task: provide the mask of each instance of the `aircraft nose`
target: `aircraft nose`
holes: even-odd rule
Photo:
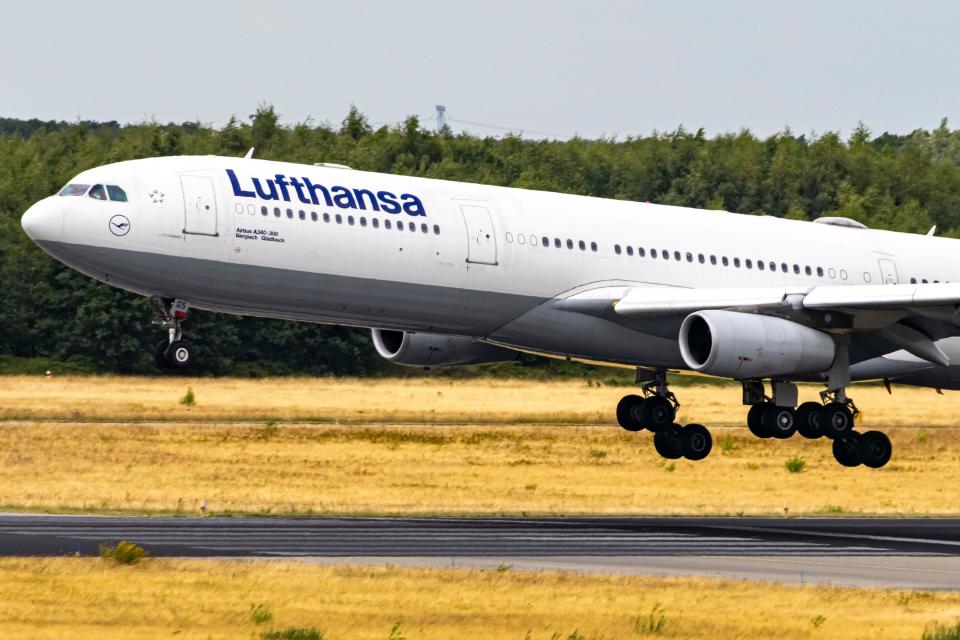
[[[43,199],[31,206],[23,215],[21,219],[22,228],[33,241],[56,241],[60,240],[63,228],[63,209],[59,197],[54,196]]]

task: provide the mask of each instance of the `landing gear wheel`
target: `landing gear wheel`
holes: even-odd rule
[[[641,396],[635,395],[626,395],[618,403],[616,410],[617,421],[622,428],[628,431],[634,432],[642,430],[644,428],[639,419],[644,400]]]
[[[838,402],[831,402],[819,409],[818,420],[821,429],[824,435],[832,439],[840,438],[852,432],[854,425],[853,415],[846,404]]]
[[[771,404],[766,407],[761,416],[761,424],[764,433],[775,438],[784,439],[791,437],[795,432],[797,428],[796,418],[794,410],[790,407],[782,407]]]
[[[640,413],[640,423],[644,426],[655,432],[663,429],[671,425],[675,417],[675,408],[667,398],[659,395],[654,395],[644,399]]]
[[[162,369],[169,369],[169,366],[165,358],[165,354],[166,350],[169,345],[169,340],[164,340],[157,344],[154,351],[154,361],[157,366]]]
[[[861,452],[861,448],[862,438],[861,434],[852,431],[844,435],[833,440],[832,448],[833,454],[838,463],[847,467],[854,467],[858,466],[862,463]]]
[[[712,438],[708,429],[701,425],[697,424],[691,424],[680,428],[681,449],[683,457],[693,461],[705,459],[712,449]]]
[[[766,409],[769,405],[766,403],[758,403],[751,406],[747,415],[747,425],[752,434],[759,438],[766,438],[771,436],[763,429],[762,417]]]
[[[822,405],[816,402],[807,402],[801,404],[796,411],[796,418],[797,430],[803,438],[813,439],[820,438],[823,434],[819,422],[819,415]]]
[[[858,454],[860,459],[865,466],[872,468],[879,468],[884,466],[890,460],[892,453],[892,446],[889,439],[884,433],[877,431],[869,431],[860,436],[860,441]]]
[[[654,433],[654,445],[658,454],[664,458],[669,459],[677,459],[683,456],[683,444],[680,429],[677,425],[671,424]]]
[[[193,360],[193,347],[186,340],[178,340],[169,344],[164,353],[164,358],[169,368],[184,369],[191,365]]]

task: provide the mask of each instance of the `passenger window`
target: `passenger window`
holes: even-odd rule
[[[408,222],[408,227],[411,232],[415,232],[416,230],[416,224],[412,222]]]
[[[812,275],[812,270],[810,266],[808,264],[804,269],[805,274],[808,276]]]
[[[724,267],[729,266],[729,262],[728,257],[724,256],[721,259],[722,264]]]
[[[717,264],[717,257],[714,255],[710,255],[710,264],[716,266]]]
[[[750,259],[746,259],[745,261],[745,265],[747,269],[752,269],[752,262]]]
[[[374,218],[372,219],[371,220],[371,224],[373,228],[378,229],[380,225],[379,220],[380,219]]]
[[[524,234],[518,234],[517,239],[519,244],[523,245],[526,242]],[[425,230],[426,226],[427,225],[422,225],[422,230]]]
[[[763,270],[765,269],[765,265],[763,261],[762,260],[758,260],[757,263],[758,270],[764,271]]]
[[[828,277],[832,279],[835,279],[836,275],[836,271],[832,268],[828,268]]]
[[[910,279],[910,283],[913,284],[917,284],[917,281],[915,277],[911,277]]]
[[[106,200],[107,196],[104,188],[102,184],[97,184],[92,187],[88,193],[89,197],[100,200]]]
[[[385,221],[384,219],[384,225],[385,229],[390,230],[392,227],[392,223],[390,219],[386,219]]]
[[[824,273],[824,272],[823,268],[818,266],[816,269],[817,276],[819,277],[823,277]]]
[[[566,245],[569,250],[572,250],[573,248],[573,242],[572,240],[568,238],[566,241]]]
[[[530,242],[531,246],[537,246],[538,244],[538,240],[536,236],[531,234],[530,237]]]
[[[542,242],[542,246],[547,247],[549,247],[549,238],[545,236],[541,238]]]
[[[737,269],[738,268],[741,266],[741,262],[739,258],[737,257],[736,256],[733,260],[734,265]]]
[[[261,209],[261,213],[263,216],[267,216],[268,214],[268,209],[266,206],[262,206]]]
[[[582,239],[578,242],[578,246],[580,250],[585,250],[585,243]]]
[[[626,248],[626,252],[628,256],[632,256],[634,253],[634,251],[632,247],[628,245]]]
[[[287,208],[286,213],[288,219],[293,219],[294,215],[294,214],[292,209],[288,209]]]
[[[637,250],[637,255],[640,257],[645,257],[645,249],[642,247],[638,247]]]
[[[329,223],[330,221],[330,217],[329,213],[324,213],[323,216],[323,220],[325,223]]]
[[[126,202],[128,201],[127,195],[123,189],[118,186],[114,185],[108,185],[107,190],[111,201]]]
[[[435,235],[439,235],[440,233],[440,227],[437,225],[433,225],[433,231]]]
[[[304,211],[299,209],[298,216],[300,220],[304,220],[306,219],[306,215]]]
[[[928,283],[928,280],[925,278],[921,280],[921,283],[925,283],[924,284]]]
[[[359,220],[360,222],[360,226],[365,227],[367,226],[367,221],[365,217],[361,216]]]
[[[661,255],[664,260],[669,260],[669,252],[665,250],[661,250]]]
[[[799,265],[795,264],[794,263],[793,268],[794,274],[800,274],[800,269]]]
[[[341,215],[340,214],[336,214],[334,219],[337,224],[341,224],[343,220]]]
[[[561,241],[559,238],[555,237],[554,240],[554,244],[555,248],[560,248],[561,246]]]
[[[674,258],[676,261],[680,261],[681,259],[681,255],[679,251],[674,251]]]
[[[318,220],[318,214],[315,212],[311,212],[311,220],[315,222],[319,221]]]
[[[596,252],[598,248],[596,242],[592,242],[591,241],[590,246],[592,252]]]
[[[428,225],[424,223],[422,223],[421,226],[421,232],[425,234],[428,233]]]
[[[650,251],[651,257],[653,258],[657,258],[657,250],[654,248],[653,247]]]
[[[688,252],[686,254],[686,258],[687,262],[692,263],[693,261],[693,257],[692,253]]]
[[[776,263],[771,261],[769,264],[769,267],[770,271],[774,271],[774,273],[777,269]]]
[[[620,245],[619,244],[615,244],[614,249],[616,254],[619,255],[622,253],[622,250]]]
[[[274,213],[275,217],[279,218],[281,215],[281,210],[279,207],[275,207],[274,209]]]
[[[781,263],[781,271],[785,273],[786,273],[789,271],[788,266],[786,263]]]
[[[705,262],[705,256],[702,254],[698,254],[698,261],[700,264],[704,264]]]
[[[351,226],[355,224],[355,220],[353,216],[351,215],[352,216],[348,216],[347,221],[348,219],[348,224],[351,225]]]

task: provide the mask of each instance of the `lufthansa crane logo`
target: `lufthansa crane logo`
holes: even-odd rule
[[[109,229],[111,233],[117,236],[124,236],[130,231],[130,223],[127,217],[122,215],[114,215],[109,221]]]

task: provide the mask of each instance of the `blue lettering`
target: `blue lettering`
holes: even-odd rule
[[[255,197],[255,193],[252,191],[247,191],[242,189],[239,183],[239,181],[234,171],[227,169],[227,173],[230,180],[234,195],[238,197],[246,197],[251,198]]]
[[[408,215],[415,216],[426,216],[422,203],[417,196],[410,194],[401,194],[401,201],[403,201],[403,209]]]
[[[269,185],[270,189],[269,193],[265,193],[258,178],[252,178],[253,184],[258,196],[265,200],[278,200],[278,195],[276,186],[272,180],[266,180],[267,185]]]
[[[310,204],[310,200],[305,197],[303,190],[304,184],[300,182],[297,178],[293,177],[288,179],[290,184],[296,191],[298,198],[302,203],[306,204]],[[314,204],[318,204],[315,201]]]
[[[327,206],[334,206],[328,189],[322,185],[316,185],[304,176],[303,181],[305,186],[310,194],[310,197],[313,204],[318,205],[319,201],[317,194],[318,190],[322,192],[324,200]]]
[[[375,211],[379,211],[380,208],[376,198],[372,191],[364,189],[353,189],[354,193],[356,197],[357,203],[361,211],[366,209],[364,198],[365,196],[369,198],[371,208]]]
[[[340,186],[333,186],[330,193],[334,194],[333,199],[336,205],[341,208],[348,208],[353,209],[357,208],[351,191],[344,187]]]
[[[286,177],[282,174],[276,174],[275,179],[276,179],[276,183],[282,193],[283,200],[289,203],[290,199],[289,194],[287,188],[289,185],[286,181]]]
[[[377,196],[381,203],[381,207],[384,212],[392,214],[397,214],[401,212],[401,207],[394,194],[387,191],[378,191]]]

